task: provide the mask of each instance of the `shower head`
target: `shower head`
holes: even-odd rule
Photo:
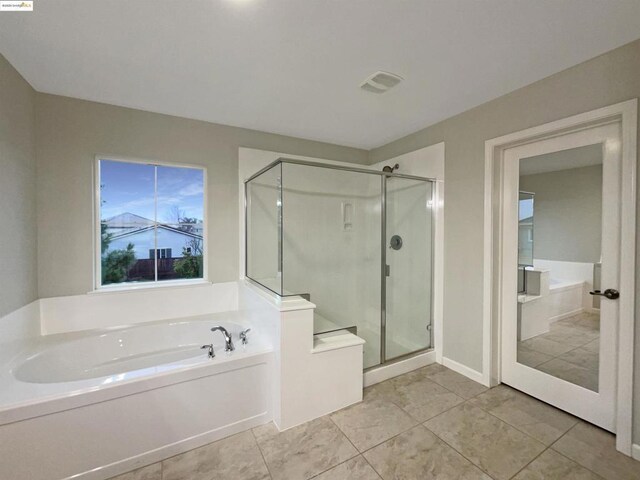
[[[394,170],[398,170],[399,168],[399,164],[396,163],[393,167],[389,166],[388,165],[383,167],[383,172],[393,173]]]

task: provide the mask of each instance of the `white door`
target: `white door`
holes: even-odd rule
[[[619,289],[621,225],[621,135],[619,123],[610,123],[510,148],[504,151],[502,228],[503,236],[501,307],[501,374],[502,382],[608,430],[615,432],[617,343],[619,316],[618,300],[600,296],[599,305],[588,292],[600,285],[599,290]],[[544,273],[527,273],[527,292],[517,293],[522,287],[520,264],[528,265],[517,253],[523,238],[533,244],[533,269]],[[524,196],[534,201],[526,203],[524,214],[519,205],[522,191],[530,192]],[[520,246],[520,255],[528,254],[531,245]],[[542,279],[541,285],[537,285],[537,277]]]

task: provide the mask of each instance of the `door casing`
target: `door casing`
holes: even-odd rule
[[[616,449],[631,456],[632,444],[632,419],[635,286],[636,171],[637,99],[627,101],[489,140],[485,142],[484,268],[483,315],[483,380],[486,385],[498,385],[501,381],[501,339],[503,303],[505,299],[501,293],[505,279],[509,274],[505,272],[502,260],[505,256],[503,241],[504,227],[501,221],[506,200],[504,190],[505,150],[511,148],[604,124],[619,123],[621,134],[621,192],[620,270],[619,289],[623,293],[619,300],[619,322],[617,334],[618,346],[616,400]]]

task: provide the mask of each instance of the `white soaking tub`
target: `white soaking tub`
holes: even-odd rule
[[[8,363],[0,374],[0,443],[1,447],[0,478],[13,480],[102,479],[148,464],[271,420],[271,371],[274,353],[267,336],[248,323],[241,312],[227,312],[183,319],[76,333],[46,336],[27,343]],[[231,333],[236,349],[230,353],[225,353],[223,334],[209,329],[220,324]],[[251,327],[248,346],[240,343],[239,332]],[[211,360],[201,345],[213,343],[216,356]]]
[[[550,322],[555,322],[579,313],[584,310],[585,302],[585,298],[588,298],[588,290],[584,281],[571,281],[558,279],[551,277],[549,289],[549,300],[548,298]]]
[[[167,372],[185,367],[210,364],[207,352],[201,349],[202,345],[212,343],[218,360],[225,358],[224,341],[221,332],[211,332],[210,328],[216,324],[209,321],[180,320],[172,322],[123,328],[100,332],[93,332],[80,338],[59,342],[55,337],[49,346],[44,342],[36,351],[17,363],[12,372],[17,380],[33,383],[55,383],[97,379],[104,385]],[[223,322],[223,326],[229,331],[239,345],[238,334],[245,328],[237,323]],[[239,348],[238,354],[245,353],[260,342],[253,338],[249,348]]]

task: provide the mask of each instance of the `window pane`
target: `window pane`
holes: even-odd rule
[[[154,166],[150,165],[104,160],[100,160],[100,210],[101,232],[102,285],[126,282],[147,281],[155,279],[155,260],[149,257],[149,250],[155,248],[155,178]]]
[[[157,206],[158,218],[157,247],[164,250],[158,261],[158,281],[191,278],[203,278],[204,206],[204,172],[199,169],[157,166]]]

